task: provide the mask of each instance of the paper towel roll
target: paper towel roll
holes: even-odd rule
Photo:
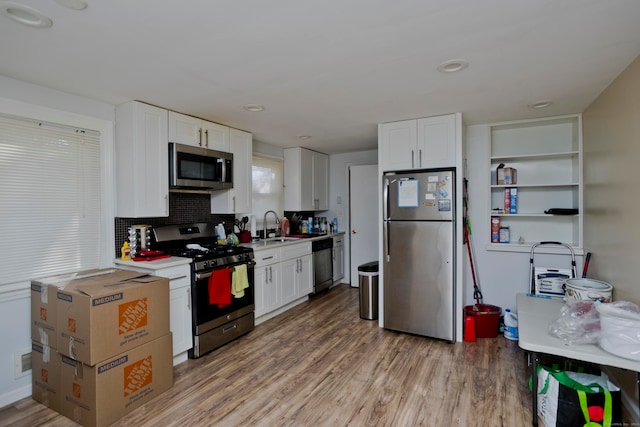
[[[253,237],[257,237],[257,232],[256,219],[254,215],[251,215],[250,223],[251,235]]]

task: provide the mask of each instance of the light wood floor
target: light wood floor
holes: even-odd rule
[[[342,284],[258,326],[249,334],[197,360],[189,360],[175,367],[175,384],[173,388],[119,420],[115,426],[424,426],[531,426],[530,393],[527,388],[528,374],[525,356],[516,343],[503,337],[478,339],[476,343],[451,343],[379,329],[376,321],[361,320],[358,314],[358,289]],[[16,426],[72,426],[76,424],[28,398],[0,409],[0,424]]]

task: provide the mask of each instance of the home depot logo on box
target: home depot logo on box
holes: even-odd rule
[[[147,316],[148,312],[147,301],[147,297],[121,304],[119,306],[119,320],[120,318],[119,331],[120,335],[127,333],[138,328],[146,326],[148,320]]]
[[[152,356],[150,355],[129,366],[125,367],[124,372],[124,397],[127,397],[132,394],[151,384],[152,382]]]

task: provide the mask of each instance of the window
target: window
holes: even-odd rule
[[[101,241],[101,160],[100,133],[93,131],[0,114],[0,180],[2,187],[0,194],[0,233],[3,237],[3,242],[0,246],[0,257],[3,261],[3,267],[0,273],[0,291],[3,286],[53,275],[100,267]]]
[[[258,226],[262,226],[263,214],[269,210],[275,211],[280,218],[284,214],[283,171],[283,159],[262,157],[254,155],[252,159],[252,163],[253,211],[257,221]],[[275,220],[272,215],[269,215],[268,224],[271,227],[275,226]]]

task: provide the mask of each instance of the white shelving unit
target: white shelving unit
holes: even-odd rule
[[[499,216],[501,221],[501,226],[508,226],[510,230],[510,243],[489,243],[486,249],[504,251],[529,251],[532,243],[543,241],[558,241],[572,245],[577,254],[582,253],[582,127],[580,114],[542,119],[495,124],[491,126],[491,150],[490,165],[491,211],[487,216]],[[498,185],[496,179],[496,169],[500,164],[517,169],[517,180],[515,185]],[[518,188],[518,208],[515,214],[501,211],[504,207],[504,194],[506,188]],[[566,208],[579,210],[577,215],[551,215],[544,212],[552,208]]]

